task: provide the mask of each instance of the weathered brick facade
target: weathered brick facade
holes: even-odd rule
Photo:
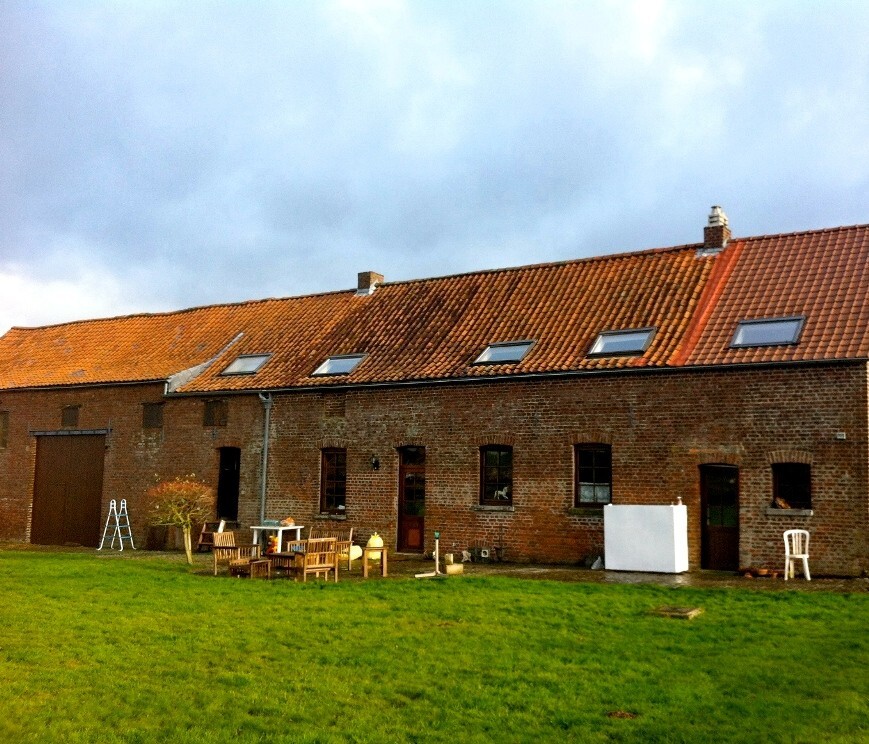
[[[426,546],[431,549],[433,530],[440,530],[443,550],[458,550],[474,546],[502,548],[507,559],[575,563],[604,549],[601,510],[573,508],[573,444],[604,441],[613,447],[613,503],[670,504],[680,497],[688,507],[690,562],[695,569],[700,561],[699,465],[730,464],[739,467],[740,565],[780,566],[782,559],[781,531],[796,526],[812,530],[812,573],[854,575],[869,569],[869,446],[867,442],[867,367],[862,363],[722,369],[607,373],[562,377],[275,393],[271,421],[266,514],[270,517],[293,516],[299,524],[321,526],[329,518],[319,513],[320,449],[343,446],[347,451],[346,526],[353,526],[362,540],[376,529],[393,548],[396,543],[399,446],[417,445],[426,447]],[[156,478],[193,472],[216,485],[220,447],[241,448],[240,521],[250,525],[258,520],[264,412],[258,395],[227,396],[229,415],[226,427],[203,427],[204,397],[167,397],[162,430],[142,430],[142,403],[162,400],[163,385],[130,385],[2,394],[0,409],[9,411],[8,447],[0,452],[0,539],[27,540],[35,455],[35,432],[59,429],[62,406],[81,405],[79,429],[108,429],[103,500],[127,498],[137,539],[145,541],[140,495]],[[479,505],[479,447],[490,443],[513,446],[513,507],[485,508]],[[812,516],[770,509],[773,462],[807,462],[812,468]]]
[[[573,506],[577,479],[587,503],[650,504],[687,504],[691,567],[781,566],[783,530],[797,526],[810,529],[812,572],[853,575],[869,570],[869,400],[867,394],[869,347],[869,225],[733,239],[724,211],[714,206],[701,244],[390,284],[373,271],[361,273],[355,290],[10,330],[0,341],[0,540],[86,541],[93,512],[111,499],[127,499],[139,541],[147,532],[140,496],[157,479],[192,473],[221,488],[220,514],[250,525],[259,520],[264,487],[266,518],[292,517],[308,527],[339,518],[362,540],[378,530],[393,549],[430,550],[436,529],[446,550],[485,548],[510,560],[577,562],[603,552],[603,507]],[[162,403],[163,426],[144,426],[143,403]],[[66,425],[90,437],[54,440],[68,405]],[[482,447],[493,459],[481,489]],[[320,481],[328,482],[327,507],[321,514]],[[148,425],[159,423],[159,409],[148,408]],[[78,519],[59,521],[78,502]],[[261,460],[268,440],[267,478]],[[266,402],[272,421],[265,439]],[[320,473],[324,448],[329,476]]]

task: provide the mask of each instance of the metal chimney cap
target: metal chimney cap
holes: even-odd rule
[[[729,225],[728,217],[720,206],[713,205],[708,219],[708,225],[716,227],[728,227]]]

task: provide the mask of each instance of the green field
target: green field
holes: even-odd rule
[[[869,742],[869,592],[847,594],[620,586],[469,576],[441,581],[394,578],[340,583],[238,580],[208,575],[205,559],[193,570],[171,557],[141,553],[132,558],[74,552],[0,551],[0,740],[7,742],[385,742]],[[662,605],[701,606],[705,613],[691,621],[655,617],[648,611]]]

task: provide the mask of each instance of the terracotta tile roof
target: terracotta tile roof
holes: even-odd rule
[[[294,331],[299,336],[315,336],[334,321],[355,298],[345,293],[332,293],[312,297],[263,301],[205,307],[163,314],[147,314],[76,322],[37,328],[13,328],[0,339],[0,389],[109,383],[159,381],[212,359],[228,347],[232,350],[236,337],[251,323],[280,322],[289,313],[296,324]]]
[[[676,362],[689,365],[708,365],[869,358],[869,225],[758,237],[735,241],[725,250],[727,275],[723,280],[709,285],[715,290],[703,299],[702,320],[695,332],[691,348]],[[805,315],[805,323],[798,344],[744,348],[729,348],[737,325],[742,320],[789,317]]]
[[[358,296],[352,291],[206,307],[172,313],[93,320],[34,329],[13,329],[0,339],[0,389],[159,380],[213,360],[208,368],[179,390],[197,393],[466,378],[649,367],[869,358],[869,320],[865,299],[869,285],[869,225],[848,228],[734,240],[717,256],[699,257],[695,245],[407,282],[383,283],[370,296]],[[798,345],[731,349],[732,335],[739,320],[805,314],[806,323]],[[657,331],[645,352],[637,356],[588,357],[588,352],[600,331],[654,327]],[[535,341],[525,357],[514,364],[473,365],[487,344],[522,340]],[[329,356],[356,353],[367,355],[351,374],[343,376],[311,376],[311,372]],[[240,354],[272,354],[256,375],[224,376],[219,373]]]
[[[661,365],[677,350],[714,259],[698,259],[693,246],[561,263],[476,273],[426,280],[382,284],[314,340],[286,333],[292,318],[273,324],[250,324],[238,344],[208,371],[183,389],[187,392],[249,388],[251,378],[220,376],[220,372],[240,353],[276,352],[256,376],[257,388],[447,379]],[[645,354],[635,357],[589,358],[586,354],[601,330],[652,327],[658,329]],[[514,364],[476,365],[472,363],[489,343],[528,340],[536,342],[522,361]],[[362,352],[367,356],[349,376],[311,377],[311,372],[329,356]]]

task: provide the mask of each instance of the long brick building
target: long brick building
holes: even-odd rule
[[[0,540],[97,545],[109,499],[128,499],[136,537],[145,537],[142,492],[158,478],[193,473],[217,487],[216,515],[250,523],[289,516],[309,527],[339,521],[362,539],[375,530],[397,551],[430,551],[434,529],[447,550],[483,547],[508,560],[575,562],[603,553],[604,504],[669,504],[681,499],[688,509],[690,566],[723,569],[782,563],[782,530],[803,526],[812,532],[812,573],[854,575],[869,570],[869,305],[869,225],[748,238],[732,238],[725,214],[715,207],[699,244],[406,282],[387,282],[373,271],[360,274],[356,290],[11,330],[0,341]]]

